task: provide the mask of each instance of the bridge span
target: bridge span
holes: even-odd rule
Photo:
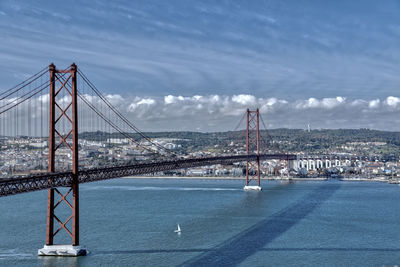
[[[209,157],[186,159],[156,162],[123,166],[80,170],[78,174],[78,179],[79,183],[84,183],[123,177],[147,174],[163,171],[219,164],[227,164],[246,161],[257,161],[258,155],[239,155],[229,156]],[[46,173],[28,176],[21,178],[13,178],[0,180],[0,197],[41,190],[62,187],[71,187],[73,180],[73,172],[59,172],[57,173]],[[296,160],[296,155],[290,154],[263,154],[259,155],[259,160],[269,160],[273,159],[288,160]]]
[[[47,213],[46,242],[44,247],[37,252],[39,256],[78,256],[86,254],[86,248],[80,247],[79,234],[79,184],[108,179],[153,173],[164,171],[219,164],[229,164],[237,162],[246,162],[246,184],[245,189],[254,190],[261,190],[260,183],[260,161],[269,159],[296,160],[296,155],[290,155],[286,153],[276,154],[267,154],[269,150],[262,151],[261,144],[269,145],[260,134],[260,121],[265,125],[258,110],[247,110],[238,126],[246,116],[246,150],[240,155],[233,155],[209,157],[184,158],[167,148],[154,141],[141,131],[120,112],[94,85],[78,68],[74,63],[68,69],[57,69],[55,65],[51,64],[48,69],[49,79],[41,82],[47,72],[46,68],[19,84],[0,94],[0,112],[2,125],[15,125],[15,130],[9,128],[9,134],[14,134],[15,138],[22,136],[40,136],[40,141],[47,140],[46,148],[48,152],[44,153],[44,147],[39,148],[41,156],[47,155],[48,159],[44,161],[47,166],[47,173],[34,174],[20,178],[11,178],[0,180],[0,196],[8,196],[28,192],[47,189]],[[150,158],[151,162],[139,164],[118,166],[112,165],[101,168],[88,168],[79,164],[79,133],[90,132],[97,132],[93,127],[104,127],[103,131],[113,135],[122,136],[131,142],[140,153],[146,151],[153,155],[157,154],[160,158]],[[22,127],[23,123],[18,111],[22,109],[32,111],[32,103],[40,102],[40,131],[36,135],[31,132],[31,124],[35,125],[39,121],[33,121],[34,116],[24,116],[26,127]],[[71,245],[56,245],[53,238],[63,229],[71,238]],[[55,161],[62,154],[69,154],[68,160],[71,164],[71,171],[65,171],[58,166],[67,162]],[[71,210],[71,214],[66,220],[62,221],[57,208],[61,203]],[[48,139],[43,139],[43,119],[48,119]],[[45,117],[42,111],[43,99],[48,98],[48,108]],[[78,126],[78,118],[83,119],[83,123]],[[258,183],[256,185],[249,185],[250,181]],[[90,121],[88,116],[85,111],[90,112]],[[95,102],[93,96],[97,97]]]

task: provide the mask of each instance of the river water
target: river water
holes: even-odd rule
[[[81,242],[90,252],[88,256],[76,258],[37,257],[37,249],[42,247],[45,241],[46,206],[47,190],[0,198],[0,266],[7,266],[222,266],[392,266],[400,263],[400,186],[382,183],[326,181],[309,181],[289,183],[262,181],[263,192],[246,192],[242,190],[243,181],[234,180],[162,179],[118,179],[81,185],[80,197],[81,213]],[[66,210],[59,206],[59,216],[67,216]],[[180,235],[173,233],[179,223],[182,230]],[[65,236],[60,235],[56,241],[63,244]]]

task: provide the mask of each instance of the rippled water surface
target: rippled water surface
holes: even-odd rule
[[[120,179],[81,185],[81,242],[90,252],[89,256],[76,258],[37,257],[37,249],[43,246],[45,239],[46,207],[47,192],[43,191],[0,198],[0,265],[5,266],[168,266],[182,265],[189,266],[221,266],[225,265],[248,266],[391,266],[400,263],[400,186],[381,183],[329,181],[284,183],[262,181],[263,192],[243,192],[243,181],[164,179]],[[67,209],[60,207],[58,214],[67,218]],[[182,230],[180,235],[173,232],[179,222]],[[62,243],[66,242],[65,236],[60,235],[58,241]]]

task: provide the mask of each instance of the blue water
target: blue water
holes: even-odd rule
[[[89,256],[76,258],[37,257],[37,249],[42,247],[45,241],[46,206],[47,192],[43,191],[23,194],[0,199],[0,266],[174,266],[178,265],[193,266],[361,266],[392,266],[400,263],[400,186],[381,183],[328,181],[286,183],[262,181],[263,192],[243,192],[243,181],[209,180],[135,179],[120,179],[81,185],[81,242],[90,252]],[[182,235],[174,234],[178,222],[182,227]],[[59,206],[60,217],[67,216],[67,210]],[[61,243],[66,241],[64,233],[55,240]]]

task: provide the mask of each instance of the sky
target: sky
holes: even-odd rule
[[[137,0],[27,1],[0,0],[0,93],[53,62],[61,69],[75,62],[97,87],[106,95],[138,126],[145,131],[182,130],[211,131],[233,130],[247,108],[259,107],[268,128],[306,128],[309,123],[312,129],[325,128],[367,128],[400,131],[400,74],[400,0],[373,1],[367,0],[307,1],[303,0],[283,1],[205,0],[199,1],[177,0]]]

